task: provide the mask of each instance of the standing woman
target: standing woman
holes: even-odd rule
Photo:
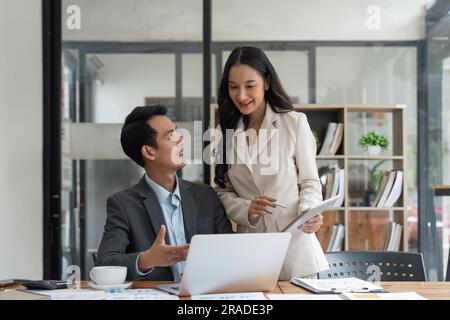
[[[218,94],[219,116],[219,125],[225,140],[217,151],[218,159],[223,159],[215,165],[215,175],[216,191],[222,202],[230,219],[238,225],[238,232],[279,232],[304,210],[322,200],[321,188],[315,159],[316,145],[305,114],[294,111],[292,103],[282,86],[275,70],[262,49],[251,47],[238,47],[232,51],[226,63]],[[311,219],[292,237],[280,276],[280,280],[287,280],[293,277],[313,277],[318,272],[328,269],[327,261],[315,234],[322,224],[322,215]],[[232,136],[228,135],[229,129],[234,130]],[[275,203],[280,202],[285,208]]]

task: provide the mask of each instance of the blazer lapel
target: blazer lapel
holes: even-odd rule
[[[248,151],[247,140],[243,122],[242,117],[241,117],[236,128],[235,134],[233,135],[232,146],[234,154],[234,158],[232,163],[243,164],[251,171],[252,171],[249,152]],[[238,160],[236,163],[235,159]]]
[[[180,179],[179,180],[180,188],[181,202],[183,214],[184,225],[186,240],[187,243],[190,243],[192,236],[196,234],[197,230],[196,229],[196,218],[195,209],[194,196],[190,187],[189,184]]]
[[[257,153],[253,153],[252,163],[256,163],[255,162],[256,155],[258,155],[263,151],[264,151],[267,146],[278,130],[275,125],[276,121],[276,114],[269,105],[267,105],[264,119],[258,134],[257,146]]]
[[[138,186],[139,194],[144,199],[143,203],[146,209],[156,236],[157,236],[160,230],[160,226],[163,224],[167,227],[166,222],[164,218],[163,212],[158,200],[152,188],[148,184],[144,176],[140,181]],[[166,244],[170,244],[168,232],[166,232],[165,237]]]

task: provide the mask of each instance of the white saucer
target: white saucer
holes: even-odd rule
[[[92,288],[98,290],[112,291],[119,290],[123,290],[129,288],[132,284],[132,282],[126,282],[121,284],[107,285],[99,285],[94,282],[91,281],[87,284]]]

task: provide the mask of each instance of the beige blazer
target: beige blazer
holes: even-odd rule
[[[232,220],[238,225],[238,232],[245,233],[278,232],[290,223],[299,213],[316,203],[322,201],[321,185],[319,180],[315,156],[316,152],[316,144],[308,123],[305,114],[294,111],[283,113],[276,113],[267,105],[264,120],[251,153],[247,144],[242,117],[232,139],[228,139],[227,158],[231,165],[227,173],[228,180],[224,188],[216,187],[215,189],[224,206],[228,216]],[[328,269],[328,264],[317,238],[315,234],[307,234],[300,230],[292,237],[280,276],[280,280],[288,280],[294,277],[302,277],[311,276],[321,271]],[[275,198],[287,207],[286,209],[279,207],[275,208],[272,214],[265,215],[255,226],[250,226],[248,218],[248,210],[252,199],[261,193]]]

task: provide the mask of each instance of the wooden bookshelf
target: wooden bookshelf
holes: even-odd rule
[[[327,127],[329,122],[339,122],[344,124],[343,139],[341,145],[335,155],[316,155],[318,168],[331,163],[336,164],[341,168],[345,169],[345,197],[343,206],[339,208],[333,208],[324,213],[324,224],[317,234],[323,248],[327,248],[329,231],[332,226],[337,223],[343,224],[345,229],[344,250],[380,250],[385,226],[390,222],[395,222],[402,225],[402,236],[400,251],[408,251],[407,233],[406,202],[406,109],[406,105],[358,105],[336,104],[308,104],[304,105],[294,105],[295,110],[306,114],[310,127],[318,134],[320,142],[324,139]],[[379,170],[403,170],[403,185],[402,194],[393,208],[370,207],[366,204],[356,204],[358,197],[354,193],[355,186],[354,179],[362,179],[364,183],[368,182],[368,171],[353,173],[354,167],[368,167],[381,161],[386,165]],[[368,156],[356,143],[360,136],[368,131],[374,131],[385,134],[389,141],[389,149],[378,156]],[[211,104],[210,128],[217,128],[217,104]],[[211,185],[213,185],[215,167],[211,166]],[[365,192],[364,188],[357,188],[358,191]]]
[[[324,139],[328,122],[340,122],[344,124],[344,134],[342,143],[335,155],[320,155],[316,157],[318,168],[331,162],[345,169],[345,200],[342,208],[334,208],[324,213],[324,231],[318,233],[318,237],[324,249],[327,248],[329,231],[333,224],[338,223],[344,224],[345,229],[344,250],[380,250],[386,225],[390,222],[395,222],[402,225],[402,237],[400,251],[408,251],[406,209],[406,155],[405,151],[406,143],[406,106],[402,105],[391,106],[387,105],[378,105],[310,104],[308,105],[295,105],[295,109],[306,114],[311,128],[318,134],[320,142]],[[382,161],[384,166],[381,170],[402,170],[404,174],[402,194],[394,206],[389,208],[371,207],[366,203],[356,204],[354,190],[353,180],[361,178],[366,183],[369,179],[369,171],[354,173],[353,168],[360,166],[369,168]],[[390,147],[379,156],[368,156],[357,144],[359,137],[368,131],[374,131],[385,134],[389,141]],[[368,192],[363,188],[356,188],[362,192]]]

